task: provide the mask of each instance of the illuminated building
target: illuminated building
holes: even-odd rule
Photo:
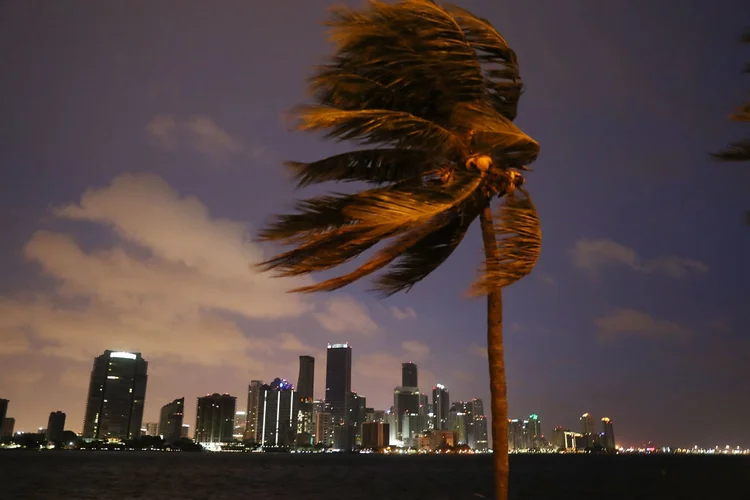
[[[314,431],[313,408],[314,374],[315,359],[311,356],[304,355],[299,357],[299,369],[297,389],[298,404],[297,427],[297,442],[300,444],[312,444]]]
[[[594,421],[593,416],[589,413],[585,413],[580,417],[581,427],[581,433],[584,435],[589,435],[595,433]]]
[[[180,438],[189,438],[190,430],[190,428],[188,424],[183,424],[181,430]]]
[[[297,405],[297,395],[293,385],[283,378],[277,378],[269,385],[263,385],[260,390],[258,422],[260,442],[261,446],[270,447],[285,447],[294,444],[296,427]]]
[[[324,411],[316,412],[315,439],[315,444],[319,443],[328,446],[333,446],[333,428],[332,417],[330,413]]]
[[[141,430],[141,436],[159,436],[158,429],[158,423],[154,422],[147,422],[142,425]]]
[[[566,448],[565,437],[565,429],[561,426],[555,426],[552,436],[552,444],[554,448],[558,450],[562,450]]]
[[[582,448],[593,447],[597,438],[593,416],[588,412],[583,414],[580,418],[581,426],[581,433],[583,436],[582,440],[584,441]],[[581,447],[580,443],[578,446]]]
[[[366,397],[359,395],[355,392],[348,393],[347,404],[347,420],[350,426],[354,427],[354,435],[355,442],[361,443],[362,432],[361,427],[365,421],[366,411]]]
[[[417,387],[409,387],[399,386],[394,389],[394,400],[393,411],[396,416],[396,434],[398,441],[412,437],[408,433],[404,434],[403,424],[406,414],[412,415],[416,418],[419,413],[420,393]],[[411,434],[418,433],[418,426],[413,424],[411,427]]]
[[[436,430],[429,433],[429,447],[433,450],[438,450],[455,446],[457,443],[455,432],[443,430]]]
[[[237,398],[228,394],[215,394],[197,398],[197,408],[194,441],[198,443],[219,443],[232,442],[233,438],[234,421],[236,402]]]
[[[184,397],[175,400],[163,406],[160,411],[160,417],[158,429],[158,434],[164,439],[166,443],[172,443],[179,440],[182,436],[182,432],[184,416]]]
[[[244,410],[239,410],[235,412],[234,422],[233,439],[237,441],[242,441],[244,437],[244,432],[246,428],[247,418],[247,414]]]
[[[362,425],[362,448],[375,450],[385,448],[389,446],[389,437],[390,431],[388,423],[376,422],[369,422]]]
[[[602,426],[602,445],[605,450],[609,451],[613,451],[616,449],[616,445],[612,421],[607,417],[601,418]]]
[[[136,439],[140,437],[147,382],[147,370],[148,364],[139,353],[134,353],[106,350],[103,354],[95,358],[91,373],[82,436],[85,440]]]
[[[346,402],[347,396],[351,391],[351,365],[352,347],[347,343],[341,344],[329,344],[327,349],[326,372],[325,407],[325,411],[330,413],[334,424],[337,425],[344,423],[346,416]]]
[[[433,389],[433,400],[434,428],[437,430],[448,430],[448,417],[450,405],[449,397],[449,393],[446,387],[441,384],[437,384]]]
[[[252,380],[248,387],[248,399],[246,415],[246,427],[244,439],[257,443],[259,442],[258,418],[259,408],[260,389],[263,385],[263,382],[259,380]]]
[[[520,451],[525,449],[524,435],[523,430],[522,422],[517,419],[508,419],[508,435],[509,451]]]
[[[526,422],[525,433],[526,434],[525,439],[529,449],[537,450],[542,448],[543,444],[543,439],[541,431],[541,422],[537,414],[531,414]]]
[[[48,420],[48,424],[45,437],[48,442],[58,442],[62,441],[62,436],[64,431],[66,416],[65,412],[59,411],[51,412]]]

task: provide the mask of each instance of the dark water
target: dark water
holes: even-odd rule
[[[429,456],[395,457],[369,455],[303,455],[109,452],[12,452],[0,452],[0,499],[271,499],[294,500],[385,499],[474,500],[492,497],[491,456],[463,457]],[[579,499],[630,500],[750,499],[750,458],[725,456],[612,456],[511,456],[511,500]]]

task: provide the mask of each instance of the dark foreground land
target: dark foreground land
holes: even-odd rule
[[[0,452],[0,499],[161,499],[184,498],[206,499],[301,500],[407,499],[452,500],[492,498],[491,456],[452,456],[302,455],[129,452],[10,452]],[[599,499],[606,500],[637,500],[750,498],[747,479],[750,474],[750,457],[714,456],[596,456],[539,455],[511,457],[511,500]]]

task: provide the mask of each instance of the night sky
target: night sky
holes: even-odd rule
[[[313,160],[343,150],[312,135],[290,132],[284,113],[307,100],[304,80],[331,49],[324,36],[327,1],[44,1],[16,0],[0,4],[0,397],[10,399],[8,416],[16,417],[16,431],[45,427],[50,410],[66,411],[69,429],[80,432],[92,358],[107,349],[140,351],[150,364],[144,421],[156,421],[160,406],[178,397],[187,397],[186,423],[195,426],[195,397],[212,392],[231,392],[244,410],[249,380],[285,377],[296,383],[299,354],[316,356],[316,397],[324,394],[325,343],[347,341],[353,344],[353,386],[376,410],[390,407],[403,360],[418,363],[421,388],[447,384],[453,401],[489,397],[486,361],[484,300],[464,298],[482,258],[477,226],[445,265],[409,293],[381,301],[368,293],[366,281],[328,295],[298,296],[284,293],[296,283],[258,274],[250,267],[275,249],[255,244],[250,237],[272,214],[290,209],[294,197],[319,193],[320,188],[297,194],[279,163],[283,160]],[[702,445],[750,445],[749,273],[750,230],[742,221],[750,202],[750,166],[712,163],[707,154],[747,132],[727,117],[748,93],[750,79],[740,73],[750,51],[737,42],[750,17],[747,0],[629,2],[618,0],[464,0],[459,4],[492,21],[517,51],[526,88],[516,123],[542,145],[527,184],[542,217],[544,240],[540,262],[530,277],[504,291],[510,416],[540,415],[545,435],[557,424],[579,430],[578,417],[585,411],[612,418],[619,444]]]

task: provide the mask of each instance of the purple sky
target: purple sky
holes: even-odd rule
[[[439,382],[448,385],[452,399],[488,398],[484,301],[463,298],[482,256],[476,227],[444,267],[408,293],[382,301],[365,293],[367,282],[328,295],[294,296],[283,292],[294,284],[254,273],[248,266],[270,252],[248,238],[271,214],[289,208],[295,194],[279,163],[281,159],[313,160],[343,148],[287,129],[282,116],[292,106],[306,101],[304,79],[329,51],[321,23],[331,2],[189,1],[44,2],[17,0],[0,4],[0,277],[0,397],[8,398],[18,431],[45,426],[50,410],[65,410],[70,430],[80,431],[92,358],[108,348],[141,351],[150,364],[145,421],[155,421],[161,405],[183,395],[188,399],[186,422],[194,426],[194,398],[207,392],[230,392],[244,409],[249,379],[297,378],[297,355],[316,356],[316,396],[324,393],[325,343],[348,340],[353,344],[353,387],[377,409],[389,407],[403,360],[417,362],[423,390]],[[632,2],[585,0],[464,1],[460,4],[491,20],[517,50],[526,87],[517,123],[542,144],[541,156],[527,182],[542,217],[545,241],[539,265],[531,276],[504,292],[510,415],[540,414],[545,435],[557,424],[578,429],[578,416],[586,411],[613,418],[619,443],[750,445],[746,416],[750,409],[748,266],[750,232],[741,220],[750,203],[750,168],[712,163],[706,155],[745,132],[726,118],[747,93],[750,81],[739,73],[750,53],[737,42],[750,13],[746,0]]]

